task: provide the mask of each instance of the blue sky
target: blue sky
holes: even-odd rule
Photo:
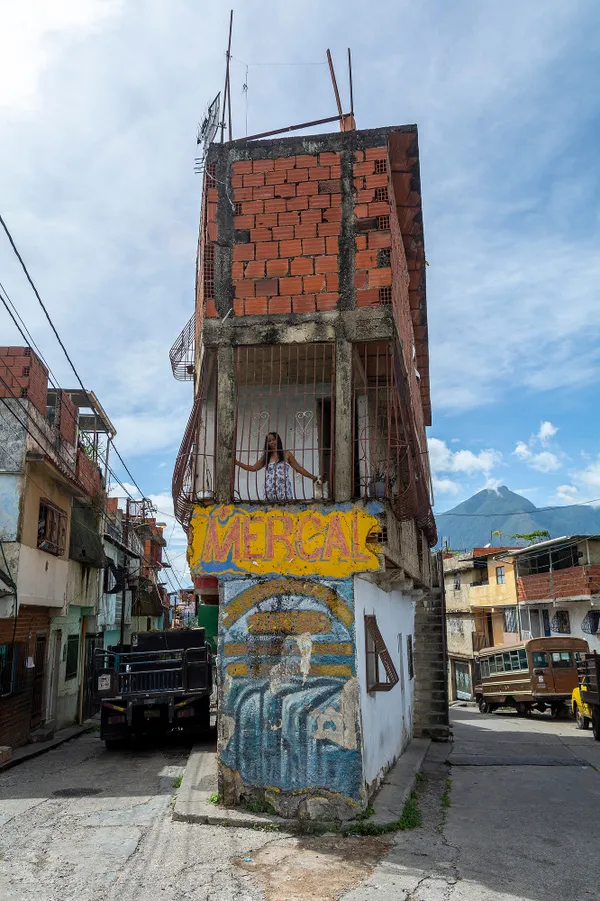
[[[478,0],[380,0],[376,6],[353,0],[292,3],[240,0],[235,5],[232,83],[235,134],[245,133],[246,104],[242,86],[247,80],[248,126],[252,133],[334,113],[335,107],[324,59],[329,45],[344,89],[346,47],[353,47],[356,119],[360,128],[416,122],[419,126],[426,248],[434,423],[430,431],[437,511],[447,509],[482,487],[505,484],[539,504],[600,498],[598,286],[600,282],[597,58],[600,48],[600,6],[588,2],[482,3]],[[201,180],[193,171],[196,125],[209,101],[222,86],[228,6],[183,0],[28,0],[4,0],[0,8],[0,208],[87,386],[95,391],[118,428],[116,443],[144,491],[154,497],[164,514],[172,559],[183,568],[184,537],[169,515],[172,466],[190,408],[191,386],[171,378],[167,351],[191,313]],[[0,239],[0,278],[64,386],[74,380],[5,241]],[[20,342],[3,309],[0,313],[1,342]]]

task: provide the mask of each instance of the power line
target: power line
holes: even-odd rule
[[[558,510],[563,510],[586,505],[596,504],[600,504],[600,498],[597,498],[572,504],[558,505],[539,508],[532,510],[523,510],[511,511],[504,513],[454,513],[451,511],[437,514],[438,517],[445,516],[461,517],[494,518],[502,517],[505,518],[515,515],[529,514],[533,516],[537,516],[542,513],[551,512]]]
[[[35,285],[24,261],[6,224],[0,213],[0,222],[7,236],[13,250],[39,303],[72,370],[84,394],[88,401],[89,406],[93,407],[88,393],[84,386],[81,378],[65,346]],[[114,451],[132,480],[134,485],[143,497],[143,493],[137,484],[130,471],[124,462],[113,441],[112,446]],[[115,479],[124,489],[131,498],[131,496],[123,484],[119,482],[116,476],[112,473]]]

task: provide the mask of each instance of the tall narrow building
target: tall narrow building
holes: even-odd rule
[[[443,672],[415,698],[415,617],[431,589],[430,547],[435,544],[425,426],[431,423],[424,253],[417,128],[403,126],[323,135],[211,144],[206,161],[198,257],[196,311],[171,353],[175,374],[194,379],[194,404],[175,469],[173,491],[176,513],[188,532],[190,569],[201,600],[219,603],[219,789],[226,805],[261,797],[286,816],[345,819],[357,816],[416,730],[445,729],[445,713],[428,702],[444,684]],[[435,659],[436,647],[427,646],[422,660]],[[441,636],[438,661],[443,670]]]

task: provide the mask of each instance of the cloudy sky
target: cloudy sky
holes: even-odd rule
[[[485,3],[480,0],[382,0],[375,6],[354,0],[308,0],[300,5],[269,0],[238,0],[235,5],[232,86],[235,133],[256,132],[334,113],[334,103],[324,58],[330,46],[341,82],[346,47],[353,47],[356,116],[359,128],[408,123],[419,125],[426,242],[434,420],[430,435],[438,512],[447,509],[482,487],[505,484],[539,504],[600,498],[598,286],[600,282],[597,58],[600,50],[600,6],[587,0]],[[170,483],[174,458],[190,408],[191,387],[171,377],[167,351],[193,311],[194,266],[201,182],[193,169],[196,126],[207,104],[222,86],[228,6],[195,0],[0,0],[0,208],[87,387],[95,391],[118,428],[117,445],[144,492],[153,496],[164,514],[174,566],[184,567],[184,539],[171,516]],[[5,239],[0,235],[0,278],[63,386],[74,380]],[[21,342],[4,309],[0,310],[1,343]]]

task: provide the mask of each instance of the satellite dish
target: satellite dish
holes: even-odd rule
[[[198,126],[197,133],[197,145],[202,145],[202,155],[195,160],[195,170],[198,172],[202,171],[207,151],[209,146],[213,141],[218,128],[220,107],[220,91],[208,107],[202,121]]]

